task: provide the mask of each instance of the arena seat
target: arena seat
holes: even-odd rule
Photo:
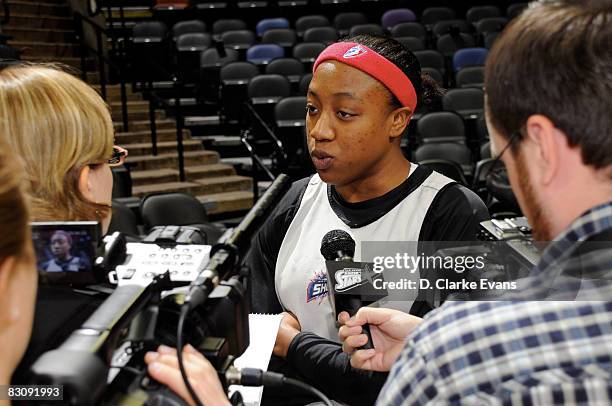
[[[270,18],[261,20],[257,23],[255,31],[258,36],[262,37],[265,32],[270,29],[279,28],[289,28],[290,26],[289,21],[284,18]]]
[[[454,53],[452,60],[453,70],[456,72],[468,66],[484,66],[488,52],[487,48],[465,48],[461,49]]]
[[[415,37],[395,37],[394,39],[401,43],[401,44],[412,52],[417,51],[425,50],[426,48],[423,39]]]
[[[508,22],[507,18],[501,17],[492,17],[486,18],[480,20],[475,24],[476,32],[481,35],[491,32],[501,32],[505,26]]]
[[[297,37],[295,32],[293,29],[285,28],[277,28],[273,29],[269,29],[263,34],[261,42],[263,43],[276,44],[284,48],[290,48],[295,45],[297,41]]]
[[[290,82],[294,83],[298,83],[304,74],[304,67],[302,63],[298,60],[294,58],[279,58],[272,61],[266,66],[265,71],[266,74],[279,74],[285,76]]]
[[[501,13],[500,9],[496,6],[492,5],[484,5],[482,6],[475,6],[468,9],[466,13],[466,20],[470,23],[475,24],[479,21],[484,18],[496,17],[500,17]]]
[[[249,48],[254,44],[256,40],[254,32],[249,30],[229,30],[231,31],[226,31],[221,34],[221,42],[223,42],[224,46],[236,50],[245,50]]]
[[[314,27],[306,30],[303,34],[303,41],[308,42],[331,43],[336,41],[339,36],[338,32],[335,28],[331,27]]]
[[[480,66],[469,66],[460,70],[456,73],[456,77],[455,82],[457,87],[476,87],[482,89],[484,85],[484,68]]]
[[[183,34],[194,33],[206,33],[206,25],[203,21],[199,20],[187,20],[185,21],[181,21],[176,23],[172,28],[172,37],[176,42],[176,38]]]
[[[322,27],[326,27],[331,26],[330,22],[328,18],[322,15],[306,15],[298,18],[295,23],[295,29],[298,36],[302,37],[306,31],[311,28]]]
[[[263,65],[269,63],[272,59],[284,57],[284,51],[282,47],[278,45],[274,44],[256,44],[251,47],[247,50],[246,57],[247,61],[257,64],[261,64]]]
[[[378,35],[384,35],[384,30],[380,25],[376,24],[359,24],[351,27],[349,31],[349,35],[352,36],[363,34]]]
[[[305,43],[300,43],[294,46],[292,53],[294,58],[298,59],[304,63],[310,63],[314,62],[318,55],[324,50],[326,46],[322,43],[304,42]]]
[[[417,126],[417,131],[419,135],[419,140],[423,143],[458,142],[465,144],[466,140],[465,124],[462,117],[453,112],[432,112],[422,116],[418,121]]]
[[[415,37],[420,39],[425,40],[427,35],[425,27],[421,24],[417,22],[406,22],[395,25],[391,28],[390,33],[392,37]]]
[[[469,33],[473,30],[471,28],[465,20],[460,20],[457,19],[453,20],[448,20],[440,21],[433,26],[432,31],[433,36],[436,37],[456,31],[465,33]]]
[[[452,56],[457,50],[464,48],[472,48],[476,45],[473,36],[469,34],[458,32],[460,33],[449,34],[445,34],[439,37],[436,42],[436,48],[439,52],[448,57]]]
[[[212,28],[212,33],[214,38],[219,39],[224,32],[229,31],[246,30],[247,26],[246,22],[240,19],[219,19],[214,22]]]
[[[168,193],[164,194],[155,194],[147,196],[142,200],[140,208],[140,213],[144,223],[146,233],[155,226],[166,225],[191,226],[196,227],[204,232],[207,237],[208,243],[214,244],[222,234],[224,230],[217,225],[210,223],[205,209],[201,202],[193,196],[183,193]]]
[[[400,23],[413,22],[417,20],[415,13],[411,10],[407,8],[399,8],[395,9],[388,10],[382,15],[381,20],[381,26],[385,29],[389,31],[395,26]]]
[[[441,21],[450,20],[454,20],[456,17],[455,11],[447,7],[429,7],[424,9],[422,13],[419,21],[423,24],[432,26],[437,23]]]
[[[466,118],[475,119],[483,112],[484,100],[484,93],[482,90],[474,88],[462,88],[460,89],[451,89],[443,96],[443,107],[445,111],[454,111]]]
[[[346,12],[337,14],[334,19],[334,26],[338,31],[340,35],[347,35],[351,27],[362,24],[367,24],[368,20],[364,13],[358,12]]]

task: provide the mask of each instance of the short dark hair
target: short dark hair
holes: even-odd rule
[[[485,75],[486,102],[490,123],[506,139],[523,128],[530,115],[539,114],[546,116],[567,136],[569,145],[581,147],[583,162],[598,169],[612,165],[612,48],[610,44],[612,37],[612,4],[610,0],[564,1],[558,0],[534,2],[518,17],[511,22],[493,45],[486,62]]]
[[[430,111],[441,110],[442,102],[443,90],[434,79],[427,74],[422,74],[420,63],[414,54],[399,42],[394,39],[386,37],[366,34],[362,34],[341,39],[342,42],[354,42],[366,46],[387,59],[398,67],[411,81],[417,95],[417,105],[425,106],[425,111]],[[390,91],[391,97],[390,103],[393,107],[398,108],[402,106],[398,99]]]

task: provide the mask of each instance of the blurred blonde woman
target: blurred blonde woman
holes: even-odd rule
[[[28,211],[22,171],[0,132],[0,231],[0,290],[0,385],[8,385],[13,371],[23,355],[31,333],[37,282],[37,276],[33,251],[28,223]],[[7,400],[0,400],[0,405],[8,404]]]
[[[30,185],[32,221],[60,221],[93,220],[101,222],[105,233],[108,228],[111,216],[112,178],[110,166],[120,164],[127,151],[113,147],[114,130],[108,107],[95,90],[79,79],[55,67],[36,65],[17,65],[0,70],[0,133],[5,134],[12,150],[22,162]]]

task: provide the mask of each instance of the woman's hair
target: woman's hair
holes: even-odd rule
[[[95,90],[77,78],[55,67],[38,65],[19,65],[8,67],[0,71],[0,133],[4,134],[13,151],[22,162],[29,182],[30,204],[33,221],[63,220],[103,220],[108,214],[111,207],[89,201],[80,192],[78,184],[80,170],[86,166],[103,162],[111,157],[114,133],[113,125],[108,108],[105,103]]]
[[[442,109],[442,98],[444,91],[433,78],[428,75],[422,73],[420,63],[414,54],[399,42],[391,38],[363,34],[342,39],[343,42],[354,42],[366,46],[387,59],[394,64],[409,78],[413,85],[417,96],[417,106],[425,106],[425,111],[434,111]],[[391,96],[391,103],[394,107],[398,108],[402,106],[398,99],[390,92]]]
[[[29,216],[25,188],[23,180],[23,172],[18,162],[11,154],[10,147],[6,144],[4,135],[0,133],[0,228],[1,232],[0,237],[0,262],[8,257],[22,254],[26,241],[30,239],[29,224],[28,226]]]

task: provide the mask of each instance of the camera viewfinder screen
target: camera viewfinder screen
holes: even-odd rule
[[[32,237],[37,259],[37,268],[41,277],[41,284],[83,284],[95,282],[92,269],[95,258],[95,248],[98,243],[97,223],[92,224],[60,223],[53,225],[38,223],[32,223]]]

